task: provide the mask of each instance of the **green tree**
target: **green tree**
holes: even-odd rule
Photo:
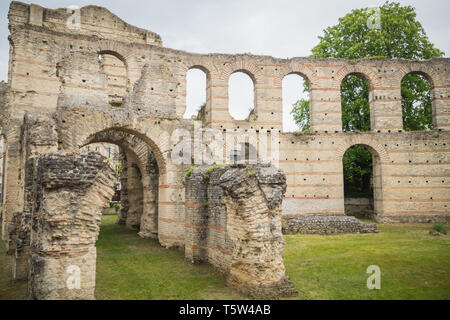
[[[309,133],[310,131],[310,115],[309,100],[303,99],[301,99],[294,104],[291,113],[294,118],[294,120],[299,127],[301,133]],[[304,93],[309,92],[309,86],[307,82],[308,81],[304,81]]]
[[[380,28],[370,28],[367,22],[374,18],[374,11],[370,9],[356,9],[340,19],[338,24],[325,29],[323,35],[319,37],[319,44],[312,49],[312,57],[319,58],[335,58],[358,59],[369,57],[376,58],[399,58],[415,60],[421,60],[444,56],[443,52],[436,48],[429,40],[421,24],[416,19],[416,14],[414,8],[410,6],[402,6],[398,3],[387,2],[379,8]],[[402,81],[401,86],[404,129],[409,131],[432,129],[432,112],[430,90],[430,85],[422,75],[414,74],[408,74]],[[358,75],[349,75],[342,81],[341,90],[343,131],[370,131],[370,109],[368,101],[369,87],[366,81]],[[301,131],[309,130],[309,100],[300,100],[294,106],[292,114]],[[360,167],[372,168],[370,153],[365,148],[352,148],[345,155],[358,162]],[[344,172],[349,168],[349,161],[344,161]],[[361,176],[352,181],[368,181]],[[356,175],[358,170],[353,170],[351,174]],[[309,88],[305,80],[305,90]]]
[[[371,181],[373,177],[372,174],[372,154],[363,146],[358,145],[352,147],[347,150],[343,158],[344,174],[344,185],[345,195],[351,197],[372,197],[373,193],[373,189]]]

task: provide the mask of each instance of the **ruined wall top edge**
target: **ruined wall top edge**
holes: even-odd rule
[[[102,39],[121,41],[162,46],[162,41],[161,36],[153,32],[130,25],[111,12],[107,9],[99,6],[90,5],[80,8],[80,18],[79,20],[70,8],[52,9],[44,8],[40,6],[13,1],[10,5],[8,16],[9,20],[9,27],[12,28],[28,24],[42,27],[48,30],[65,33],[79,34],[89,36],[95,36]],[[78,22],[80,22],[79,28],[72,25]]]
[[[266,62],[285,64],[291,62],[307,63],[309,61],[313,61],[318,64],[328,63],[332,60],[334,63],[353,64],[368,64],[381,66],[387,64],[407,64],[412,62],[420,64],[432,62],[439,64],[443,63],[446,64],[450,62],[450,58],[434,58],[429,60],[419,61],[413,61],[405,59],[389,59],[367,58],[356,60],[352,60],[337,58],[321,58],[295,57],[287,59],[278,58],[267,55],[255,55],[250,53],[232,54],[215,53],[205,54],[199,54],[168,48],[164,48],[161,36],[153,32],[130,25],[105,8],[91,5],[80,8],[81,22],[81,28],[77,29],[68,29],[67,22],[72,14],[66,8],[60,9],[51,9],[45,8],[32,4],[27,4],[15,1],[11,1],[10,8],[8,16],[10,30],[19,27],[37,27],[43,31],[61,33],[74,36],[79,36],[94,37],[99,40],[110,40],[132,45],[137,46],[154,46],[159,47],[163,50],[174,51],[171,53],[193,56],[212,56],[219,59],[240,59],[245,57]]]

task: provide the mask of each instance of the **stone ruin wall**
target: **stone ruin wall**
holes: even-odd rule
[[[170,154],[174,146],[170,135],[178,128],[190,129],[194,125],[219,129],[226,137],[238,129],[279,135],[279,168],[285,173],[287,186],[282,205],[283,215],[288,218],[307,214],[344,215],[344,198],[342,157],[349,147],[358,144],[368,147],[374,158],[374,206],[379,222],[426,222],[438,220],[449,221],[449,192],[450,94],[449,59],[445,58],[419,62],[403,60],[360,60],[292,58],[280,59],[267,56],[215,54],[194,54],[163,47],[159,35],[129,25],[104,8],[89,6],[81,9],[81,30],[71,30],[65,24],[70,15],[65,9],[53,10],[12,1],[9,13],[10,51],[8,83],[0,86],[1,124],[5,145],[2,210],[2,239],[7,240],[9,251],[20,261],[21,253],[17,249],[21,221],[25,221],[31,210],[28,203],[30,183],[26,181],[26,165],[33,159],[60,151],[71,153],[90,143],[114,143],[121,147],[126,164],[122,177],[125,208],[121,211],[121,222],[132,229],[141,218],[140,233],[143,237],[157,238],[164,247],[188,248],[186,194],[184,175],[189,167],[173,163]],[[403,130],[400,86],[402,78],[410,72],[422,74],[430,81],[432,89],[434,130],[427,132],[407,132]],[[300,74],[310,82],[311,133],[299,136],[282,132],[282,79],[290,73]],[[370,84],[371,133],[342,133],[340,83],[347,74],[359,74]],[[255,110],[247,121],[235,121],[228,112],[228,79],[235,71],[244,71],[254,80]],[[207,101],[203,122],[182,119],[186,106],[186,72],[192,68],[199,68],[207,73]],[[222,253],[209,252],[209,258],[212,263],[220,260]],[[26,273],[22,267],[18,264],[18,273]],[[143,193],[141,198],[129,198]]]
[[[286,276],[281,254],[284,246],[284,240],[281,231],[282,218],[281,205],[286,187],[286,179],[283,173],[270,166],[231,166],[194,169],[186,178],[186,211],[185,246],[186,258],[193,263],[208,262],[227,274],[229,284],[256,298],[269,297],[290,296],[296,293],[294,286]]]
[[[30,298],[39,300],[82,299],[94,299],[96,260],[96,249],[95,244],[99,233],[102,208],[109,202],[114,192],[113,185],[115,181],[115,174],[101,155],[93,153],[85,154],[71,154],[58,153],[41,157],[33,164],[34,171],[32,181],[33,194],[31,215],[29,293]],[[70,267],[79,268],[80,280],[80,287],[72,291],[67,284],[67,274]]]

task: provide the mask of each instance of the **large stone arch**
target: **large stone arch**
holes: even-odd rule
[[[439,77],[439,72],[434,66],[429,64],[416,63],[408,64],[404,63],[400,65],[400,66],[394,76],[399,87],[401,87],[401,82],[406,75],[409,74],[414,73],[422,75],[429,81],[431,87],[446,85]]]
[[[141,171],[145,172],[145,165],[147,161],[148,150],[149,146],[143,141],[137,137],[127,132],[122,131],[113,129],[107,129],[109,130],[102,131],[90,136],[87,140],[85,144],[86,145],[94,143],[108,143],[115,144],[129,153],[131,153],[135,156],[137,160],[137,164]]]
[[[310,66],[302,63],[297,62],[293,62],[289,64],[282,66],[280,71],[277,74],[274,80],[275,85],[282,87],[282,82],[285,77],[291,74],[296,74],[302,77],[308,82],[310,86],[310,91],[318,85],[318,77],[316,73],[312,70]]]
[[[366,66],[359,64],[349,64],[351,65],[346,65],[337,72],[333,79],[333,87],[340,88],[340,86],[345,77],[352,74],[360,76],[367,82],[371,92],[377,87],[381,87],[381,81],[377,74],[375,70]]]
[[[221,68],[220,67],[219,75],[222,80],[227,81],[232,74],[236,72],[243,72],[249,75],[252,79],[254,81],[255,87],[259,85],[261,81],[263,81],[264,76],[260,69],[254,62],[243,59],[242,60],[231,62],[225,62]]]
[[[128,184],[141,183],[142,191],[142,207],[135,209],[136,204],[129,202],[128,209],[134,212],[141,211],[141,215],[138,222],[140,226],[139,231],[140,236],[146,238],[152,238],[157,239],[158,231],[158,199],[159,177],[159,169],[152,150],[146,143],[136,136],[120,130],[109,129],[95,134],[89,137],[86,144],[95,143],[110,143],[118,145],[127,155],[128,160],[136,163],[142,176],[140,180],[136,182],[127,180]],[[137,223],[135,218],[127,215],[125,223],[129,228]],[[130,188],[130,186],[121,186],[124,188]]]
[[[364,80],[369,87],[368,101],[370,109],[370,127],[373,131],[377,126],[377,120],[375,116],[376,112],[375,99],[375,89],[381,87],[381,81],[377,74],[375,70],[369,67],[363,65],[357,64],[351,64],[345,66],[339,70],[333,78],[333,87],[338,88],[341,95],[341,86],[344,79],[348,76],[356,76]],[[342,101],[340,97],[341,109],[342,113]]]
[[[172,163],[170,156],[173,145],[171,139],[172,130],[180,126],[180,120],[161,119],[148,116],[141,116],[135,113],[119,110],[113,112],[91,109],[73,109],[61,111],[59,117],[60,124],[59,137],[60,148],[66,150],[77,150],[87,142],[96,133],[111,129],[128,133],[138,137],[150,147],[154,154],[159,170],[158,211],[158,239],[163,247],[184,247],[184,205],[183,201],[184,187],[181,182],[182,172],[180,168]]]
[[[446,126],[443,124],[447,122],[446,109],[446,97],[444,92],[448,90],[448,85],[445,81],[445,77],[442,77],[442,71],[438,70],[437,66],[419,63],[415,63],[411,64],[402,64],[395,76],[395,80],[399,88],[401,88],[403,79],[410,74],[417,74],[423,76],[428,82],[430,86],[430,91],[432,102],[432,117],[433,125],[438,128]]]
[[[383,163],[388,163],[390,160],[389,154],[387,152],[384,146],[371,136],[368,134],[349,134],[344,137],[342,142],[338,145],[336,150],[335,157],[336,160],[341,161],[344,155],[348,148],[355,145],[363,145],[374,151],[380,158]]]
[[[95,50],[96,50],[98,54],[110,54],[115,56],[121,60],[125,65],[128,68],[130,65],[132,54],[132,52],[131,52],[125,48],[122,44],[116,41],[106,40],[101,40],[97,42],[96,41],[96,45]]]
[[[151,148],[155,156],[160,172],[164,173],[169,163],[168,154],[171,148],[170,143],[171,131],[171,120],[159,120],[155,118],[143,117],[122,110],[113,112],[103,112],[100,110],[90,109],[92,110],[80,109],[77,110],[71,109],[66,112],[64,111],[60,113],[60,126],[59,130],[60,138],[60,148],[65,150],[78,149],[91,141],[93,136],[101,132],[112,130],[124,132],[130,134],[139,138]]]

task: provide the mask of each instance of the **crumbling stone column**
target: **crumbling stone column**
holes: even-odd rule
[[[134,163],[129,161],[127,173],[128,173],[127,183],[128,195],[129,207],[126,220],[126,227],[130,229],[136,230],[140,230],[141,221],[143,210],[143,193],[142,178],[142,174],[138,166]]]
[[[126,219],[129,208],[128,191],[128,170],[127,157],[125,152],[121,150],[120,152],[121,164],[120,180],[121,186],[120,196],[121,206],[120,213],[119,211],[117,222],[115,222],[119,225],[126,225]]]
[[[23,136],[22,135],[22,121],[15,119],[11,121],[5,145],[5,151],[3,184],[5,185],[3,197],[2,210],[2,239],[6,241],[6,245],[8,253],[11,254],[15,251],[15,241],[10,239],[11,228],[15,225],[11,225],[14,215],[23,210],[23,174],[24,152],[21,144]]]
[[[191,174],[186,177],[185,182],[186,191],[185,212],[185,258],[192,263],[199,263],[207,260],[207,241],[208,213],[208,205],[207,201],[208,197],[207,193],[208,181],[203,177],[207,174],[202,171],[197,171],[196,174]]]
[[[273,167],[266,165],[246,166],[245,165],[192,169],[185,179],[186,193],[185,216],[185,250],[186,258],[193,263],[206,261],[228,274],[228,284],[255,298],[274,298],[293,295],[297,293],[291,281],[286,277],[282,256],[284,241],[282,234],[281,204],[286,188],[286,180],[284,174]]]
[[[227,210],[227,230],[233,244],[231,267],[228,283],[254,297],[267,298],[282,296],[288,296],[298,293],[290,279],[286,277],[282,256],[284,241],[282,234],[282,221],[281,204],[286,188],[286,179],[284,174],[272,167],[265,167],[261,166],[254,168],[250,166],[233,168],[225,172],[220,179],[220,184],[224,191],[224,200]]]
[[[36,164],[36,158],[31,157],[27,161],[25,170],[24,199],[24,207],[23,212],[16,213],[10,227],[10,239],[13,239],[15,243],[15,249],[13,261],[13,279],[20,280],[28,279],[29,275],[30,240],[31,228],[31,220],[34,198],[33,200],[34,192],[33,193],[34,185],[34,172]]]
[[[146,175],[142,178],[143,198],[143,211],[141,221],[139,236],[145,238],[158,239],[158,205],[159,173],[159,169],[156,160],[152,151],[148,148],[147,154]]]
[[[61,153],[43,156],[39,159],[35,179],[35,200],[32,216],[30,276],[29,289],[30,298],[39,300],[94,299],[96,264],[96,252],[95,243],[98,238],[102,208],[109,202],[114,192],[114,172],[101,155],[96,153],[68,154]]]

